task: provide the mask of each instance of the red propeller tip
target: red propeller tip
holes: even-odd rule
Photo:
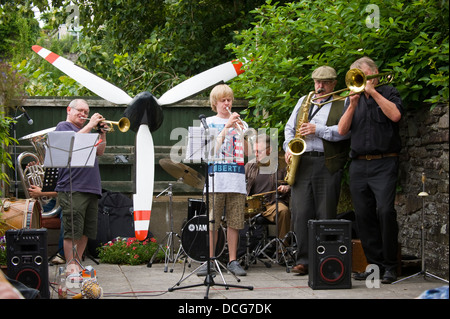
[[[42,48],[42,47],[38,45],[33,45],[32,48],[32,50],[36,52],[37,54]]]
[[[233,60],[232,62],[235,69],[237,75],[239,75],[245,72],[246,71],[242,69],[243,63],[237,60]]]

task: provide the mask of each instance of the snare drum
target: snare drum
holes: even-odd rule
[[[207,261],[209,257],[209,243],[207,243],[208,237],[208,217],[205,215],[197,215],[188,221],[182,230],[181,239],[181,245],[187,256],[193,260],[199,262]],[[225,231],[222,226],[218,230],[218,234],[215,257],[219,257],[223,253],[225,245]]]
[[[256,197],[248,196],[246,200],[245,209],[245,219],[250,218],[264,211],[263,197],[261,196]]]
[[[15,200],[7,198],[8,199],[2,199],[1,205],[0,224],[0,233],[7,230],[12,229],[37,229],[41,228],[41,208],[39,202],[33,199],[15,199]]]

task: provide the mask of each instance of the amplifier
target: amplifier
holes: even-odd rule
[[[48,299],[50,296],[49,289],[47,251],[47,229],[31,229],[7,230],[6,232],[8,277],[18,281],[30,288],[36,289],[40,291],[40,297]]]
[[[351,238],[352,232],[351,221],[345,220],[310,220],[308,223],[309,249],[309,276],[308,285],[313,289],[338,289],[351,288],[352,247]]]

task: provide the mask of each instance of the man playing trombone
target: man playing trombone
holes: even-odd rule
[[[350,189],[358,227],[358,233],[368,262],[379,266],[384,272],[382,283],[391,283],[396,280],[398,240],[398,227],[394,203],[395,199],[399,160],[398,156],[401,149],[401,142],[399,132],[399,122],[403,113],[402,102],[399,93],[394,87],[386,85],[378,85],[379,78],[370,76],[378,74],[378,69],[374,61],[366,56],[352,63],[351,69],[360,69],[370,79],[364,82],[365,87],[363,93],[350,95],[345,104],[345,112],[338,124],[339,132],[342,136],[351,132],[351,147],[350,156],[352,160],[350,167]],[[355,274],[355,279],[364,280],[368,277],[369,273]]]

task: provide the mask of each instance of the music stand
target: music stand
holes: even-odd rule
[[[44,167],[61,168],[69,168],[70,202],[70,208],[72,228],[72,244],[73,256],[71,260],[67,261],[67,266],[74,260],[83,270],[84,268],[80,261],[74,242],[73,212],[72,189],[72,174],[71,169],[76,168],[93,167],[95,163],[96,153],[95,149],[98,144],[99,137],[99,133],[77,134],[73,131],[54,131],[49,133],[45,144],[46,152],[45,151]]]
[[[204,286],[206,286],[206,293],[203,299],[208,299],[209,291],[210,287],[217,285],[229,289],[229,287],[253,290],[253,286],[246,286],[230,285],[226,283],[220,269],[220,266],[215,256],[211,256],[210,251],[210,224],[215,225],[214,213],[212,219],[207,222],[207,236],[206,241],[207,255],[208,257],[206,261],[207,271],[204,282],[200,284],[195,284],[182,287],[176,287],[174,286],[168,289],[169,292],[182,289]],[[209,162],[210,154],[214,156],[213,152],[215,143],[208,143],[208,141],[212,142],[216,140],[211,137],[217,137],[217,134],[211,134],[210,129],[202,130],[201,137],[205,139],[199,143],[201,154],[201,163],[203,163],[205,167],[205,181],[206,211],[209,217],[210,198],[209,197],[209,176],[211,176],[214,182],[214,169],[208,169],[215,163]],[[220,284],[215,283],[214,277],[211,273],[211,262],[214,262],[224,283]],[[175,285],[179,286],[183,281],[196,272],[204,265],[204,263],[186,277],[177,282]],[[215,235],[215,228],[212,232],[212,242],[215,243],[214,237]],[[215,247],[212,248],[213,255],[215,255]],[[197,153],[200,150],[195,150],[193,154]],[[208,174],[210,170],[212,173]],[[238,281],[240,280],[235,276]]]
[[[425,224],[425,199],[429,194],[425,190],[425,179],[426,181],[425,173],[422,173],[422,183],[423,187],[422,191],[417,195],[422,198],[422,205],[421,228],[421,271],[413,275],[403,278],[392,283],[393,284],[412,278],[423,275],[423,278],[430,277],[449,283],[449,281],[439,277],[426,271],[425,254],[425,232],[424,228]]]

